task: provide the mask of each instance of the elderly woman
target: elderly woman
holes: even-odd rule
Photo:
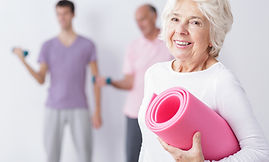
[[[139,114],[139,124],[141,128],[143,139],[139,162],[197,162],[204,161],[203,152],[200,142],[200,132],[195,133],[193,137],[193,144],[190,150],[182,150],[172,147],[161,140],[145,126],[145,113],[153,93],[158,94],[167,89],[172,87],[179,86],[185,88],[223,117],[229,123],[239,142],[241,150],[233,155],[225,158],[219,161],[232,162],[252,162],[257,161],[262,162],[269,161],[269,146],[252,112],[251,107],[244,91],[239,82],[231,72],[221,63],[216,59],[223,44],[226,33],[230,30],[233,20],[228,0],[168,0],[163,13],[163,27],[162,36],[175,60],[168,62],[158,63],[150,67],[145,74],[145,84],[144,97]]]

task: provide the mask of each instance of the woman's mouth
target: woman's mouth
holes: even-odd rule
[[[182,48],[180,49],[185,48],[186,48],[190,46],[191,44],[192,46],[192,43],[188,41],[186,41],[174,40],[174,42],[177,48]]]

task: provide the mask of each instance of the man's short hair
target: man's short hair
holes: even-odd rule
[[[75,11],[75,8],[74,3],[68,0],[62,0],[58,1],[58,3],[56,5],[56,7],[69,7],[72,13],[76,12]]]

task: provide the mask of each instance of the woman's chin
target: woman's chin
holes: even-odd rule
[[[181,60],[182,61],[186,59],[187,59],[188,54],[184,53],[180,53],[176,52],[178,53],[172,53],[172,54],[176,60]]]

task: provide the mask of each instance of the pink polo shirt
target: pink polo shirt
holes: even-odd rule
[[[173,58],[171,54],[169,52],[165,44],[162,40],[156,39],[152,41],[149,40],[143,37],[140,38],[132,42],[127,49],[127,53],[125,57],[123,69],[123,73],[126,75],[127,74],[133,74],[134,76],[134,84],[132,90],[130,90],[124,107],[124,114],[129,117],[132,118],[137,118],[139,109],[142,102],[144,91],[144,75],[147,69],[152,65],[158,62],[162,62],[172,60]]]

